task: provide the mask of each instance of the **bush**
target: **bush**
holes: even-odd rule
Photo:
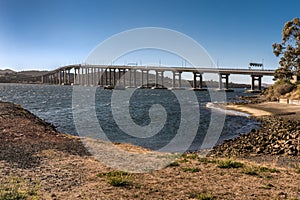
[[[229,159],[230,160],[223,161],[219,161],[218,166],[220,168],[239,168],[244,167],[244,164],[239,162],[233,161]]]
[[[133,177],[129,173],[121,171],[112,171],[114,172],[102,173],[96,175],[99,177],[106,176],[107,178],[107,182],[111,185],[116,187],[120,187],[129,186],[133,184]]]
[[[283,95],[285,95],[291,92],[295,89],[295,85],[290,82],[291,81],[283,80],[279,80],[272,86],[268,88],[268,91],[267,98],[272,101],[276,100]]]
[[[192,172],[193,173],[201,171],[200,170],[200,169],[196,167],[197,168],[183,168],[183,171],[186,172]]]
[[[35,200],[33,199],[38,199],[39,188],[39,184],[36,182],[32,182],[34,183],[33,187],[29,187],[28,183],[24,180],[20,178],[16,177],[8,177],[5,181],[0,184],[0,200],[21,200],[30,199]]]

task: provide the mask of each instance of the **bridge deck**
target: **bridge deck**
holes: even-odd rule
[[[235,74],[254,75],[273,76],[275,71],[275,70],[250,69],[244,69],[222,68],[205,68],[183,67],[172,67],[150,66],[136,66],[114,65],[82,65],[78,64],[80,65],[70,65],[62,67],[59,68],[49,72],[48,74],[50,74],[63,70],[69,70],[75,68],[98,68],[119,69],[129,69],[133,70],[154,71],[160,71],[183,72],[202,73],[208,73],[229,74]]]

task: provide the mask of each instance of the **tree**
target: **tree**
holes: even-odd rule
[[[294,19],[290,21],[285,24],[282,33],[282,43],[275,43],[272,45],[273,49],[273,53],[277,56],[276,57],[282,56],[280,58],[279,65],[280,63],[280,68],[275,71],[274,80],[283,79],[287,80],[291,79],[293,75],[300,76],[300,22],[299,18],[294,18]]]

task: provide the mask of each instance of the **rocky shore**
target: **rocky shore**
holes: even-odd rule
[[[222,144],[217,146],[210,152],[210,156],[237,157],[244,158],[271,155],[285,156],[290,158],[292,160],[296,160],[300,161],[300,120],[276,116],[264,116],[255,119],[261,121],[262,125],[260,130],[252,130],[252,132],[231,140],[226,141]]]
[[[93,157],[85,148],[80,138],[57,132],[53,126],[40,119],[21,107],[11,103],[0,102],[0,199],[146,199],[300,199],[300,190],[299,185],[300,175],[299,156],[299,149],[293,147],[299,147],[299,124],[291,121],[281,121],[274,118],[262,118],[265,123],[261,130],[224,143],[213,150],[210,157],[201,158],[196,154],[185,154],[164,168],[147,173],[131,173],[112,169]],[[122,147],[138,154],[144,154],[147,150],[127,144]],[[274,162],[274,156],[291,159],[283,160],[281,166]],[[264,163],[251,159],[252,153],[257,158],[264,159]],[[295,164],[292,168],[288,166],[292,157]],[[237,156],[233,159],[228,157]]]

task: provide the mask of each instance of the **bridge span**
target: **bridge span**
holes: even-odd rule
[[[150,71],[154,72],[155,76],[155,83],[151,87],[156,88],[154,89],[164,88],[164,72],[170,72],[173,74],[172,85],[172,89],[182,89],[182,85],[181,74],[184,72],[193,74],[192,89],[195,90],[206,90],[203,86],[203,74],[208,73],[219,74],[219,89],[229,91],[229,77],[231,74],[246,75],[251,75],[251,91],[260,91],[262,87],[261,86],[263,76],[274,76],[274,70],[252,69],[241,69],[219,68],[203,68],[181,67],[171,67],[149,66],[104,65],[87,65],[77,64],[75,65],[70,65],[58,68],[42,76],[42,83],[48,84],[67,85],[98,86],[111,89],[115,88],[136,87],[143,87],[147,88],[150,87],[149,76]],[[141,76],[137,80],[137,72]],[[258,85],[255,85],[256,81]]]

